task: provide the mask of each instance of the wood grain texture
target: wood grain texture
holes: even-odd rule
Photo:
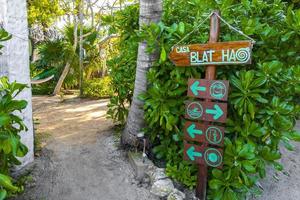
[[[232,42],[219,42],[203,44],[193,44],[189,45],[175,46],[172,50],[169,55],[169,59],[172,61],[175,66],[180,66],[184,67],[189,66],[214,65],[230,65],[247,64],[251,64],[252,48],[253,45],[251,41],[234,41]]]
[[[225,129],[224,127],[208,124],[194,122],[190,121],[186,121],[184,127],[184,140],[188,141],[197,142],[209,145],[219,146],[223,146],[224,142],[224,135]],[[216,134],[215,139],[214,137],[214,133]],[[203,133],[199,133],[200,130]]]
[[[216,80],[196,79],[189,79],[188,82],[188,96],[191,97],[199,98],[204,99],[208,99],[222,101],[227,101],[228,97],[229,85],[229,81],[225,80]]]

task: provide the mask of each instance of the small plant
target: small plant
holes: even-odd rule
[[[15,100],[15,98],[27,85],[16,83],[17,82],[9,83],[9,82],[7,77],[1,77],[0,80],[0,200],[4,199],[8,195],[14,193],[19,192],[23,189],[12,184],[12,178],[8,176],[10,173],[9,169],[14,165],[20,165],[21,163],[18,159],[18,157],[23,157],[27,154],[28,148],[20,141],[21,137],[18,135],[21,131],[28,130],[23,122],[23,120],[16,114],[26,108],[27,104],[26,100]]]

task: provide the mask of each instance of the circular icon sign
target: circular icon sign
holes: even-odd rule
[[[203,108],[201,104],[197,102],[193,102],[189,104],[188,105],[186,109],[186,112],[189,117],[193,119],[196,119],[201,117],[203,113]]]
[[[224,95],[225,97],[227,91],[226,90],[226,86],[223,82],[219,81],[217,81],[213,83],[210,87],[210,94],[213,98],[220,99],[224,98]]]
[[[214,144],[220,144],[223,138],[222,132],[219,128],[212,126],[210,127],[206,130],[206,138],[209,143]]]
[[[212,148],[208,148],[205,152],[204,155],[205,161],[208,166],[215,167],[219,167],[222,163],[223,157],[222,159],[222,154],[216,149]]]

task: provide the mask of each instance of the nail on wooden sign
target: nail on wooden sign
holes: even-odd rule
[[[186,102],[185,111],[186,109],[185,117],[186,119],[199,120],[214,122],[218,122],[225,123],[227,118],[227,103],[206,102],[202,101],[188,101]]]
[[[177,46],[173,48],[169,55],[169,59],[173,62],[174,65],[179,66],[191,66],[214,65],[230,65],[247,64],[251,64],[252,48],[253,45],[251,41],[234,41],[232,42],[221,42],[202,44],[196,44]]]
[[[202,146],[191,144],[189,144],[185,142],[184,145],[184,160],[191,161],[195,163],[209,166],[214,167],[222,168],[223,163],[223,150],[218,148],[207,147],[203,145]]]
[[[218,100],[223,101],[227,101],[228,97],[229,81],[223,80],[216,80],[196,79],[189,79],[188,84],[188,96],[206,99]]]
[[[222,127],[214,125],[204,124],[199,123],[190,121],[186,121],[188,122],[185,122],[184,131],[184,139],[187,141],[193,141],[213,145],[219,146],[223,146],[224,140],[224,131],[225,131],[224,127]]]

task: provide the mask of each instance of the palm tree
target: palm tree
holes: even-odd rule
[[[134,145],[136,138],[136,136],[141,130],[144,126],[144,119],[143,102],[138,99],[138,95],[146,91],[147,89],[147,83],[146,74],[148,70],[152,65],[152,64],[157,58],[157,53],[149,54],[146,51],[147,43],[144,41],[139,44],[138,52],[136,73],[134,91],[133,98],[125,128],[122,134],[121,141],[123,145]],[[148,25],[152,23],[157,23],[160,21],[162,13],[162,8],[163,0],[140,0],[140,10],[139,21],[140,29],[144,25]]]

